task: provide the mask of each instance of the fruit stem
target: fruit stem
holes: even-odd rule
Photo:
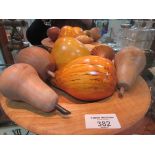
[[[68,115],[72,113],[58,104],[57,103],[55,108],[60,112],[65,115]]]
[[[49,70],[46,72],[53,78],[55,78],[55,73]]]
[[[121,87],[119,91],[118,95],[121,99],[124,95],[124,91],[125,91],[124,87]]]

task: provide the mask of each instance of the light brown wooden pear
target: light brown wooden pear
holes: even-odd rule
[[[4,70],[2,74],[0,76],[0,90],[3,95],[12,100],[23,101],[31,105],[36,108],[41,110],[45,112],[49,112],[55,109],[55,108],[59,110],[61,107],[59,109],[58,100],[58,95],[47,85],[42,81],[38,75],[37,71],[30,65],[29,64],[19,63],[20,64],[15,64],[11,66]]]
[[[128,47],[124,48],[115,55],[115,65],[117,70],[118,86],[120,90],[120,94],[121,96],[123,95],[125,90],[127,91],[128,90],[133,86],[138,76],[142,71],[144,68],[146,64],[146,58],[144,53],[145,52],[140,49],[135,47],[129,46],[131,47]]]

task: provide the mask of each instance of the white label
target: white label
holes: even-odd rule
[[[86,114],[85,117],[85,122],[86,128],[106,129],[114,129],[121,128],[121,126],[117,118],[116,114]]]

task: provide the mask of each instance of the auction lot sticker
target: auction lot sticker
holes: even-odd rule
[[[86,114],[85,117],[85,124],[87,129],[92,129],[90,128],[95,129],[116,129],[121,128],[121,126],[117,117],[116,114]]]

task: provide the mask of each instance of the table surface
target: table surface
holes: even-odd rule
[[[50,113],[45,113],[38,110],[34,108],[28,104],[22,102],[18,102],[10,101],[5,97],[1,96],[1,105],[3,109],[10,119],[20,126],[25,128],[36,134],[118,134],[131,127],[141,120],[147,112],[151,102],[151,98],[150,91],[145,81],[140,77],[139,77],[134,85],[130,91],[126,92],[124,98],[119,98],[116,91],[111,97],[101,100],[97,102],[87,103],[77,100],[63,92],[55,88],[54,88],[59,95],[59,104],[60,104],[73,113],[69,116],[62,116],[59,112],[55,111]],[[120,123],[121,127],[120,129],[86,129],[85,124],[85,114],[116,114],[117,117]]]

